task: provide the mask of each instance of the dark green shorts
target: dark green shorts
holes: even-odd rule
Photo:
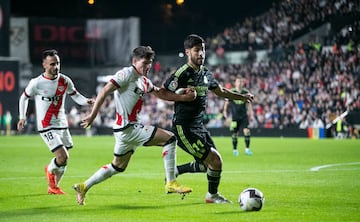
[[[190,154],[197,160],[203,161],[207,156],[212,147],[213,148],[216,149],[215,145],[213,141],[210,136],[210,134],[205,127],[201,126],[176,125],[174,125],[173,130],[178,140],[178,146],[186,152]]]

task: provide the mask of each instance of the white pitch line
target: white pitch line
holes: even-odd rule
[[[349,163],[344,163],[330,164],[318,166],[310,168],[310,171],[319,171],[321,169],[333,167],[339,166],[352,165],[356,165],[360,164],[360,162],[353,162]]]

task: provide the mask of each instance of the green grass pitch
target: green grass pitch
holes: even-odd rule
[[[46,221],[87,221],[192,221],[196,222],[207,221],[307,221],[360,221],[360,140],[336,140],[328,139],[320,140],[284,138],[252,138],[251,145],[254,156],[245,156],[242,147],[238,157],[232,156],[231,137],[213,137],[224,161],[222,179],[219,189],[221,193],[233,202],[233,204],[206,204],[204,199],[207,189],[206,174],[191,174],[181,175],[178,179],[180,183],[192,187],[194,191],[183,199],[177,194],[166,195],[164,189],[164,172],[161,154],[161,147],[140,147],[135,153],[125,173],[116,175],[104,182],[93,187],[88,193],[85,206],[78,206],[75,199],[75,193],[71,187],[74,183],[83,181],[102,166],[112,161],[114,137],[110,136],[97,136],[91,137],[73,136],[75,147],[71,150],[67,171],[61,183],[66,195],[48,195],[44,171],[44,167],[52,156],[38,135],[32,136],[0,136],[0,221],[34,221],[39,222]],[[263,192],[266,200],[263,209],[258,212],[242,212],[237,202],[238,194],[247,187],[256,187]],[[178,148],[177,164],[181,164],[193,159]],[[242,137],[238,144],[243,145]]]

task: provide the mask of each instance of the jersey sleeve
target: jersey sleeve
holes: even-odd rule
[[[165,82],[163,86],[167,89],[173,92],[174,92],[179,88],[186,88],[187,86],[187,81],[189,77],[189,70],[191,70],[191,68],[188,64],[184,64],[175,71]]]
[[[36,94],[36,84],[37,80],[32,78],[21,95],[19,99],[19,118],[22,119],[26,119],[26,110],[27,112],[29,98],[30,98]]]
[[[67,86],[66,91],[69,96],[71,96],[71,99],[77,103],[78,104],[83,106],[88,105],[88,99],[82,95],[82,94],[77,91],[73,82],[70,77],[64,76]]]
[[[35,79],[31,79],[29,83],[26,88],[25,87],[24,93],[26,97],[31,97],[35,95],[36,93],[36,84],[37,80]]]
[[[67,94],[71,95],[75,95],[77,92],[77,91],[72,80],[68,77],[66,75],[65,79],[67,84],[67,89],[66,87]]]
[[[122,70],[117,71],[115,74],[114,74],[110,80],[110,82],[111,82],[119,88],[123,87],[127,85],[129,80],[129,74],[126,72]]]
[[[165,88],[173,92],[178,88],[178,79],[174,77],[176,76],[173,74],[167,79],[166,80],[163,85],[164,87]]]

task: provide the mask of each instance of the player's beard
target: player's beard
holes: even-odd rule
[[[195,56],[192,56],[191,59],[192,64],[193,64],[199,67],[204,64],[204,58],[199,58]]]
[[[59,72],[59,70],[57,69],[52,69],[54,70],[49,70],[49,74],[54,78],[56,78]]]

